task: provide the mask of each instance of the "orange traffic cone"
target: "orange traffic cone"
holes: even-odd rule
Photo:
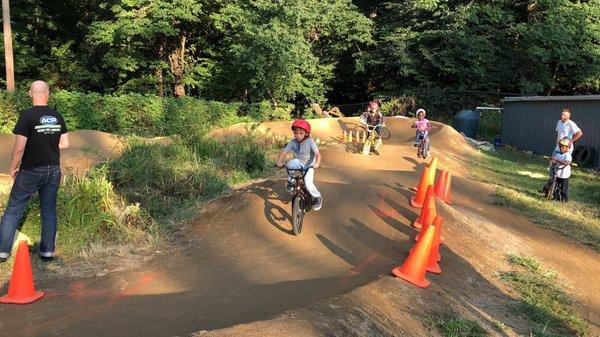
[[[432,225],[434,220],[437,215],[435,208],[428,208],[428,210],[426,213],[426,217],[422,225],[421,233],[424,233],[427,229],[429,227]],[[415,237],[415,242],[418,242],[420,237],[420,233],[418,233]]]
[[[37,300],[43,296],[44,292],[35,291],[27,241],[21,240],[17,251],[11,279],[7,295],[0,297],[0,303],[28,304]]]
[[[433,156],[429,166],[430,171],[429,172],[430,176],[429,178],[432,185],[434,185],[436,172],[437,169],[438,159],[436,156]]]
[[[445,189],[447,177],[448,172],[445,170],[441,170],[441,171],[436,182],[435,183],[434,191],[436,196],[439,197],[441,196],[443,189]]]
[[[426,269],[428,273],[429,272],[439,274],[442,272],[440,266],[438,262],[441,258],[441,253],[440,255],[439,248],[441,243],[441,239],[442,225],[444,218],[440,216],[436,216],[432,226],[429,227],[435,227],[435,231],[431,250]]]
[[[438,160],[437,157],[434,156],[431,161],[427,168],[429,168],[429,176],[428,178],[432,186],[433,184],[434,186],[435,178],[435,173],[437,169],[437,164]],[[418,187],[415,186],[410,188],[411,190],[416,191],[418,190]]]
[[[413,224],[413,228],[414,227],[418,229],[422,229],[424,223],[426,223],[428,218],[428,213],[431,207],[434,211],[434,216],[429,220],[428,225],[432,223],[436,213],[435,197],[433,187],[429,185],[426,193],[425,200],[423,204],[419,218],[417,218]]]
[[[427,166],[422,173],[420,182],[417,191],[416,195],[411,197],[410,202],[411,206],[414,207],[421,208],[425,200],[425,196],[427,191],[428,186],[433,184],[429,180],[429,169]]]
[[[433,241],[435,230],[431,225],[425,232],[422,240],[421,240],[415,245],[414,249],[401,267],[397,267],[392,270],[392,274],[422,288],[428,287],[430,283],[425,277],[426,269]]]
[[[439,195],[436,193],[437,196],[446,203],[449,204],[453,204],[450,200],[451,194],[451,173],[447,171],[446,177],[444,183],[440,188],[440,193]]]

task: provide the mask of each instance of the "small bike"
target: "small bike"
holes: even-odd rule
[[[551,174],[550,172],[550,178],[544,186],[542,190],[545,198],[549,200],[554,200],[561,201],[563,200],[563,196],[561,192],[561,187],[557,179],[557,172],[560,167],[560,164],[555,164],[550,167]],[[549,160],[553,158],[547,156],[543,156],[544,159]],[[570,165],[575,167],[578,165],[572,162]]]
[[[366,126],[367,130],[367,138],[363,147],[362,152],[363,155],[369,155],[371,147],[372,145],[374,149],[377,152],[382,145],[382,139],[389,139],[391,136],[391,131],[383,124],[378,124],[373,126],[369,125]],[[376,130],[378,127],[380,130],[380,136],[378,139]]]
[[[312,166],[299,169],[293,169],[285,168],[289,177],[291,177],[295,182],[293,188],[292,203],[292,228],[294,235],[298,235],[302,232],[304,214],[312,209],[315,200],[307,190],[304,183],[304,177],[308,171]]]
[[[424,159],[428,157],[429,155],[430,145],[428,137],[428,135],[423,134],[417,140],[414,145],[414,146],[419,148],[418,149],[417,156]]]

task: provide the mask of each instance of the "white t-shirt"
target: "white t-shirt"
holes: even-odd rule
[[[559,169],[557,171],[557,177],[565,179],[565,178],[569,178],[571,174],[571,165],[563,165],[557,164],[559,165]],[[571,153],[567,152],[563,154],[559,152],[559,153],[554,153],[553,158],[563,161],[567,161],[571,163],[572,159]]]
[[[559,119],[556,126],[557,138],[556,140],[557,144],[560,139],[567,138],[571,140],[575,134],[581,131],[579,127],[571,120],[564,123]],[[573,145],[572,143],[568,151],[572,153],[573,149]],[[555,151],[559,151],[558,143],[555,148]]]

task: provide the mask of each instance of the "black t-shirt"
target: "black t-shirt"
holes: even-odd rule
[[[21,112],[18,120],[13,130],[14,134],[27,137],[27,141],[21,164],[21,169],[28,169],[44,165],[60,164],[60,151],[58,147],[60,136],[68,131],[62,115],[58,112],[46,106],[34,106],[31,108]]]

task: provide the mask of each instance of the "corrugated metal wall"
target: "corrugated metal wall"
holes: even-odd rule
[[[565,107],[571,108],[572,112],[571,119],[582,129],[583,137],[576,145],[590,146],[596,148],[596,167],[600,167],[600,96],[577,96],[570,98],[566,96],[560,97],[523,97],[507,98],[503,100],[502,142],[522,150],[528,150],[538,154],[550,155],[555,145],[556,134],[555,127],[560,117],[561,110]]]

